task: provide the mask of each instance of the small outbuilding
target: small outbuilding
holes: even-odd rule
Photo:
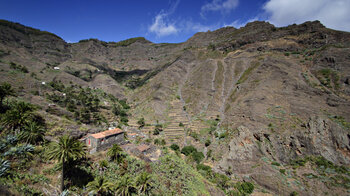
[[[113,129],[101,132],[93,134],[89,134],[86,138],[85,140],[88,147],[90,151],[90,153],[92,153],[110,148],[114,144],[118,144],[120,145],[124,143],[124,131],[118,128]]]

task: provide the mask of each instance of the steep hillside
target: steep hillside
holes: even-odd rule
[[[96,39],[82,40],[77,43],[67,43],[56,35],[7,21],[0,21],[0,83],[9,81],[19,92],[19,97],[41,106],[41,111],[49,121],[58,121],[51,128],[62,127],[68,129],[76,129],[81,126],[90,133],[104,128],[107,124],[118,123],[121,119],[112,111],[113,100],[109,94],[120,100],[126,100],[131,107],[128,111],[129,127],[139,129],[136,121],[143,117],[146,124],[143,131],[153,139],[165,139],[168,146],[175,143],[182,147],[191,144],[204,153],[206,157],[204,163],[211,166],[216,172],[227,175],[233,180],[253,181],[259,187],[258,191],[281,195],[289,195],[293,190],[303,195],[345,194],[350,186],[349,169],[339,170],[340,166],[347,167],[350,163],[350,33],[327,29],[318,21],[278,28],[266,22],[252,22],[239,29],[228,27],[196,34],[186,42],[177,44],[154,44],[143,38],[134,38],[119,42],[104,42]],[[67,105],[59,105],[59,112],[47,111],[49,102],[58,104],[59,100],[49,99],[48,95],[67,91],[46,85],[51,81],[64,84],[66,89],[73,85],[91,88],[103,104],[99,111],[105,120],[101,123],[85,122],[80,119],[79,124]],[[161,125],[163,130],[159,135],[153,135],[153,130],[155,125]],[[76,131],[78,135],[86,134],[86,131]],[[28,70],[23,71],[22,65]]]

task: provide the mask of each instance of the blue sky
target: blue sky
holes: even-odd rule
[[[299,24],[308,20],[319,20],[328,27],[345,31],[350,31],[350,0],[113,0],[20,0],[0,0],[0,18],[20,23],[29,26],[54,33],[61,37],[68,42],[76,42],[82,39],[95,38],[105,41],[118,41],[141,36],[155,43],[166,42],[176,43],[185,41],[197,32],[202,31],[214,30],[226,26],[233,26],[237,28],[243,26],[248,22],[256,20],[265,20],[277,26],[284,26],[295,23]]]

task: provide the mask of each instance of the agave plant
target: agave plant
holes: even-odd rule
[[[6,144],[13,145],[15,145],[16,144],[18,140],[17,136],[9,134],[9,136],[8,134],[6,138],[5,141],[6,139]]]
[[[13,147],[12,147],[7,151],[4,154],[4,156],[17,157],[23,157],[25,158],[29,156],[32,156],[32,152],[34,151],[34,146],[30,144],[22,144],[24,145],[20,145]]]
[[[6,175],[7,172],[10,168],[10,162],[7,160],[0,159],[0,177]]]

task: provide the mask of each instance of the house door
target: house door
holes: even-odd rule
[[[88,141],[88,144],[90,147],[91,143],[90,138]]]

